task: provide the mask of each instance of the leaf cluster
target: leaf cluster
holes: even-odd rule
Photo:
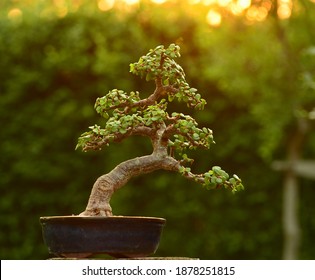
[[[179,101],[185,102],[188,106],[196,109],[203,110],[206,102],[197,91],[197,89],[190,87],[185,78],[185,74],[183,69],[174,59],[180,57],[180,47],[172,43],[166,50],[163,46],[159,46],[152,50],[151,49],[147,55],[141,57],[138,62],[130,64],[130,72],[141,77],[149,81],[153,80],[161,82],[168,90],[166,94],[169,102],[172,102],[175,98]]]
[[[242,181],[238,176],[234,174],[231,178],[226,171],[225,171],[219,166],[215,166],[210,170],[202,174],[195,174],[191,173],[191,168],[187,167],[181,167],[180,172],[183,176],[189,177],[198,183],[201,183],[207,190],[218,189],[222,188],[229,189],[234,193],[244,190],[244,186],[243,186]]]
[[[141,57],[138,62],[130,64],[130,72],[149,81],[153,80],[156,86],[155,90],[149,97],[141,99],[139,91],[134,91],[127,93],[122,90],[114,89],[104,96],[96,99],[95,109],[106,121],[104,128],[97,125],[91,126],[89,131],[82,134],[78,141],[77,147],[82,147],[83,151],[92,150],[100,150],[103,146],[107,146],[112,142],[119,142],[132,135],[139,135],[149,137],[154,143],[159,137],[157,133],[163,131],[159,144],[163,149],[168,150],[169,156],[175,158],[179,156],[180,167],[179,172],[186,177],[202,184],[208,189],[217,188],[224,186],[230,188],[234,192],[243,189],[241,181],[237,176],[230,178],[228,174],[219,167],[215,167],[206,173],[197,175],[190,172],[190,168],[184,166],[195,161],[187,156],[186,150],[193,150],[199,148],[209,149],[211,144],[214,143],[212,130],[206,127],[200,128],[193,117],[177,112],[167,113],[168,103],[176,99],[187,104],[187,106],[196,109],[202,110],[206,102],[195,88],[191,88],[186,81],[184,72],[181,66],[176,63],[174,59],[180,57],[179,46],[172,44],[167,48],[160,45],[146,55]]]

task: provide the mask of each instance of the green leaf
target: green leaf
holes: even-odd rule
[[[216,178],[215,180],[217,184],[222,184],[223,182],[224,181],[220,178]]]
[[[212,169],[214,172],[215,173],[219,175],[221,170],[221,167],[219,166],[214,166]]]
[[[135,67],[134,63],[131,63],[130,66],[130,72],[134,73],[135,69]]]
[[[193,135],[193,139],[197,141],[198,140],[200,139],[199,134],[195,133]]]
[[[119,128],[119,132],[122,134],[125,134],[127,131],[127,129],[125,128]]]
[[[230,178],[229,181],[232,185],[236,185],[237,181],[233,178]]]
[[[233,177],[236,181],[241,182],[241,180],[238,176],[234,174]]]
[[[171,102],[174,100],[174,96],[172,95],[168,95],[168,101]]]

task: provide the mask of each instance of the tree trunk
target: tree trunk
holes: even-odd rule
[[[288,260],[298,259],[298,254],[300,242],[300,233],[301,231],[299,223],[299,213],[298,209],[299,197],[299,191],[298,178],[296,173],[293,168],[289,167],[285,173],[284,185],[283,194],[283,222],[284,238],[283,259]],[[304,119],[299,119],[297,123],[297,127],[296,132],[292,136],[289,143],[288,156],[288,162],[292,167],[300,160],[301,156],[301,151],[303,147],[303,143],[305,135],[308,130],[308,122]]]
[[[112,210],[109,203],[113,193],[124,185],[133,177],[152,172],[156,170],[162,169],[170,171],[178,171],[180,166],[178,161],[171,157],[163,154],[153,153],[151,155],[143,156],[128,160],[119,164],[110,172],[99,177],[94,184],[91,193],[87,206],[85,211],[80,214],[80,216],[112,216]]]
[[[290,171],[286,171],[284,182],[283,197],[283,222],[284,238],[283,259],[287,260],[291,260],[298,259],[298,255],[300,240],[300,228],[298,214],[299,194],[299,190],[298,179],[295,173],[289,170]]]

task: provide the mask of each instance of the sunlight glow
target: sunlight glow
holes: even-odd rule
[[[67,4],[65,0],[54,0],[54,4],[57,9],[57,16],[61,18],[65,17],[68,13],[68,9]]]
[[[162,4],[166,2],[167,1],[169,0],[152,0],[150,1],[156,4]]]
[[[8,12],[8,18],[12,20],[20,21],[22,18],[23,13],[22,12],[20,9],[16,8],[12,9]]]
[[[254,4],[259,0],[187,0],[187,5],[202,5],[209,8],[206,18],[207,23],[212,26],[220,26],[222,22],[223,9],[236,16],[245,16],[249,23],[257,21],[264,21],[267,17],[273,5],[272,0],[260,0],[258,5]],[[135,7],[142,0],[97,0],[99,10],[103,11],[107,11],[115,7],[119,9],[125,9],[129,7]],[[277,14],[280,19],[286,19],[290,17],[292,13],[292,0],[277,0],[278,4]],[[68,12],[64,4],[66,0],[53,0],[59,11],[59,16],[65,16]],[[155,4],[163,4],[171,0],[151,0],[149,1]],[[219,10],[214,10],[215,5]],[[313,2],[314,0],[309,0]]]
[[[217,3],[218,1],[219,6],[223,7],[227,7],[231,2],[233,0],[216,0]]]
[[[134,5],[139,3],[139,0],[124,0],[124,2],[128,5]]]
[[[278,6],[277,13],[280,19],[286,19],[290,17],[292,12],[292,1],[290,0],[278,0]]]
[[[115,3],[115,0],[99,0],[98,3],[98,7],[101,11],[105,11],[104,12],[109,10],[113,8]]]
[[[202,1],[200,0],[188,0],[188,3],[192,5],[198,4]],[[315,0],[314,0],[314,1],[315,1]]]
[[[216,1],[218,0],[204,0],[202,1],[203,5],[207,6],[212,5],[218,2]]]
[[[239,5],[236,3],[231,3],[229,6],[230,11],[235,15],[241,15],[243,13],[244,9],[245,8],[243,8]]]
[[[208,24],[215,27],[220,25],[222,20],[222,17],[220,13],[216,11],[210,9],[208,13],[207,14],[206,19]]]
[[[251,0],[238,0],[237,3],[238,6],[245,10],[246,9],[250,7],[251,5]]]
[[[267,8],[262,6],[262,7],[253,6],[249,8],[246,14],[246,18],[250,21],[261,21],[265,20],[268,14],[268,10]]]

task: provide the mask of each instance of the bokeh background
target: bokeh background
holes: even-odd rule
[[[176,256],[206,259],[277,259],[287,258],[315,259],[315,182],[313,177],[315,153],[314,115],[315,99],[315,0],[170,0],[166,1],[106,0],[1,0],[0,5],[0,201],[0,259],[46,259],[50,257],[43,243],[39,221],[40,216],[77,214],[84,210],[93,182],[123,160],[152,152],[149,143],[136,136],[99,153],[75,151],[77,137],[91,125],[103,123],[92,107],[96,99],[115,87],[126,91],[137,90],[146,94],[151,92],[154,86],[129,73],[129,65],[156,45],[175,43],[180,44],[182,56],[179,62],[185,70],[189,84],[198,89],[208,103],[204,111],[192,112],[176,104],[174,110],[192,114],[202,126],[213,128],[216,144],[208,151],[198,151],[193,154],[195,159],[194,171],[204,172],[214,165],[221,165],[229,174],[237,173],[243,180],[246,190],[236,195],[224,190],[208,191],[176,174],[158,172],[135,178],[115,194],[112,200],[113,214],[165,217],[167,222],[156,256]],[[279,160],[294,164],[307,159],[306,176],[289,168],[277,172],[273,166],[285,166]]]

